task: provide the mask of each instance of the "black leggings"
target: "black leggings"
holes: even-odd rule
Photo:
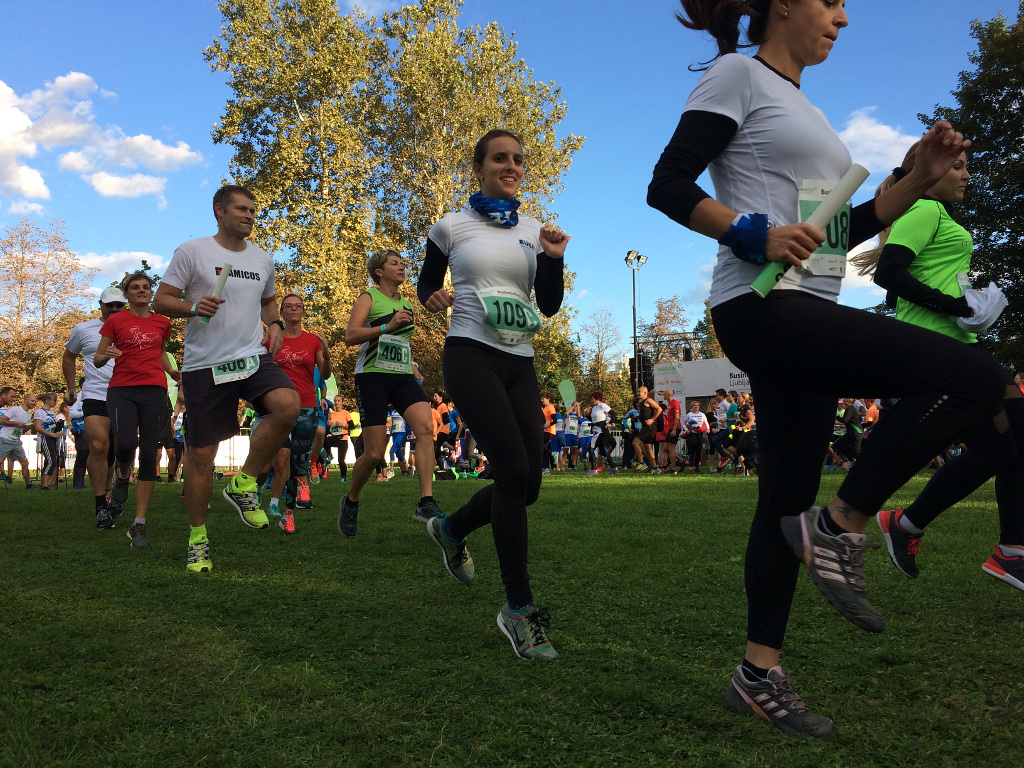
[[[962,435],[967,450],[944,464],[932,477],[916,500],[904,510],[911,523],[923,530],[946,509],[964,499],[994,475],[1000,525],[999,544],[1016,545],[1024,543],[1024,397],[1004,400],[1005,421],[1002,432],[992,418],[985,418]],[[1004,376],[1004,386],[1008,388],[1017,387],[1007,372]]]
[[[53,474],[57,471],[59,459],[58,443],[57,439],[46,435],[41,435],[39,444],[40,452],[44,459],[41,475],[48,476]]]
[[[518,607],[534,604],[527,567],[528,531],[526,508],[537,500],[542,476],[543,421],[539,390],[532,359],[489,351],[482,346],[446,343],[443,355],[444,385],[488,460],[494,482],[475,493],[469,501],[448,518],[447,531],[453,538],[461,539],[487,524],[491,525],[503,582],[510,605]]]
[[[758,500],[746,553],[745,582],[748,604],[748,641],[777,649],[781,649],[800,565],[781,534],[780,518],[800,513],[815,503],[821,476],[821,463],[831,437],[837,397],[855,392],[902,398],[878,424],[837,494],[846,504],[867,515],[874,514],[886,500],[968,426],[997,411],[1005,395],[1004,374],[991,356],[946,336],[865,311],[852,309],[799,291],[777,289],[764,300],[751,293],[714,307],[711,315],[723,350],[733,363],[748,373],[757,411],[759,451]],[[870,339],[872,355],[854,356],[837,339]],[[804,423],[797,434],[791,427],[793,396],[799,396]]]
[[[704,433],[692,431],[686,435],[686,441],[688,456],[688,463],[695,469],[699,469],[699,463],[705,440]]]
[[[329,456],[332,449],[337,449],[338,461],[341,479],[347,479],[347,464],[346,464],[348,448],[348,439],[339,439],[334,436],[328,435],[325,439],[325,446]]]
[[[155,481],[157,477],[157,453],[160,436],[170,416],[170,408],[166,388],[154,385],[112,387],[107,390],[107,407],[116,438],[116,458],[118,462],[134,465],[137,449],[139,454],[139,470],[137,476],[138,481]]]

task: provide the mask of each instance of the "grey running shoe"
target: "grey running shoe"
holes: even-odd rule
[[[807,566],[813,582],[833,607],[852,623],[868,632],[879,633],[885,629],[885,618],[871,606],[866,597],[863,557],[866,550],[880,548],[879,544],[869,543],[864,534],[846,533],[833,537],[821,531],[818,521],[824,509],[816,506],[798,515],[785,517],[781,521],[782,533],[796,555]]]
[[[146,534],[146,530],[145,523],[134,523],[129,529],[126,535],[131,541],[132,548],[144,548],[148,547],[148,540]]]
[[[777,666],[769,670],[767,680],[750,682],[743,673],[742,666],[738,666],[734,671],[731,684],[723,694],[726,705],[740,713],[761,718],[788,735],[820,738],[828,736],[833,728],[833,721],[825,716],[807,711],[807,707],[792,687],[787,673]]]
[[[113,529],[115,526],[107,506],[97,510],[95,516],[97,529]]]
[[[417,506],[412,518],[415,522],[428,523],[431,519],[444,515],[436,501],[420,501]]]
[[[223,496],[228,502],[239,514],[244,523],[251,528],[262,529],[269,529],[269,521],[266,514],[259,505],[258,494],[257,490],[247,491],[240,490],[235,483],[236,477],[232,477],[223,490]]]
[[[921,538],[913,536],[904,530],[899,524],[899,520],[904,514],[901,508],[889,511],[881,511],[877,513],[876,520],[883,535],[891,560],[898,570],[909,578],[916,579],[919,575],[919,571],[916,561]]]
[[[124,504],[111,498],[107,503],[107,509],[111,520],[119,518],[124,513]]]
[[[472,559],[467,550],[465,539],[457,543],[450,541],[443,531],[445,517],[443,514],[429,519],[426,524],[428,533],[434,542],[442,549],[444,565],[451,576],[461,583],[468,586],[475,579],[475,572]]]
[[[521,609],[513,610],[506,601],[497,615],[498,627],[511,643],[514,651],[519,658],[526,660],[536,659],[549,660],[557,660],[561,657],[552,647],[546,636],[545,631],[550,625],[549,613],[545,610],[538,610],[531,605]]]
[[[355,537],[357,532],[357,526],[358,504],[350,501],[347,494],[342,496],[339,506],[338,529],[345,537]]]
[[[115,475],[113,485],[110,492],[110,500],[123,505],[128,498],[130,485],[130,477],[124,478],[120,477],[119,473],[115,469]]]

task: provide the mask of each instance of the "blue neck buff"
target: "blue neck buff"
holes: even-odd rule
[[[498,225],[511,228],[518,224],[518,216],[517,211],[521,203],[515,198],[508,200],[486,197],[479,191],[470,196],[469,201],[470,206],[480,214],[489,218]]]

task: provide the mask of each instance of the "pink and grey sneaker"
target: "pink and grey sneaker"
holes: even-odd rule
[[[796,516],[783,517],[780,523],[784,537],[797,557],[806,565],[813,582],[829,603],[849,621],[865,631],[879,633],[885,629],[885,618],[867,601],[863,561],[865,550],[879,548],[880,544],[870,543],[865,535],[849,532],[834,536],[825,533],[819,525],[819,519],[826,509],[816,506]]]
[[[826,716],[808,711],[806,705],[792,687],[787,673],[778,666],[769,669],[766,681],[751,681],[745,676],[742,665],[735,669],[731,683],[722,696],[729,707],[745,715],[759,717],[788,735],[821,738],[828,736],[833,728],[833,721]]]
[[[984,572],[1024,592],[1024,556],[1005,556],[997,545],[989,560],[981,566]]]

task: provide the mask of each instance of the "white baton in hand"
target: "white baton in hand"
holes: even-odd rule
[[[221,271],[215,284],[211,295],[219,299],[221,297],[226,281],[232,270],[232,265],[227,263],[222,266]],[[209,324],[211,317],[202,317],[201,319],[203,323]]]
[[[823,231],[828,224],[851,198],[871,173],[860,164],[854,164],[812,213],[808,216],[807,223]],[[751,289],[763,298],[774,288],[791,265],[780,262],[772,262],[765,265],[759,276],[751,285]]]

